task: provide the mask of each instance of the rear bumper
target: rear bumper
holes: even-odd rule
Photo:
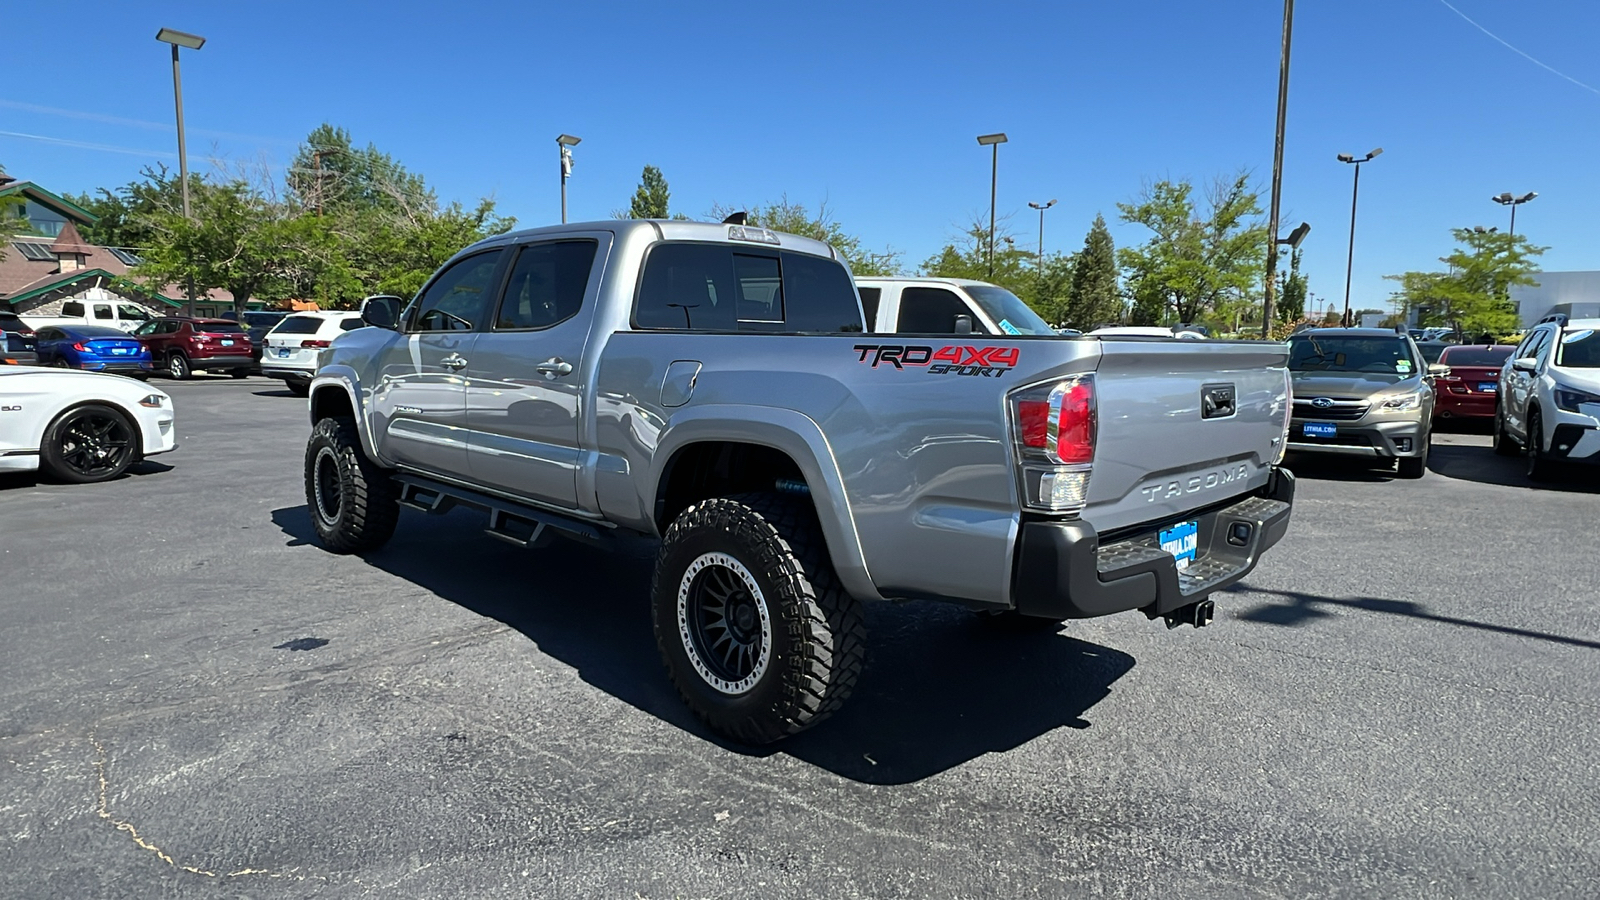
[[[309,384],[315,374],[315,369],[303,369],[264,363],[261,367],[262,376]]]
[[[1294,477],[1287,469],[1275,468],[1265,490],[1196,516],[1199,554],[1187,568],[1179,569],[1174,558],[1159,547],[1158,531],[1172,523],[1159,523],[1145,532],[1102,546],[1093,528],[1084,522],[1027,522],[1019,531],[1011,597],[1018,612],[1031,616],[1060,619],[1096,617],[1139,608],[1153,617],[1182,608],[1238,581],[1254,569],[1262,553],[1280,541],[1288,528],[1294,493]]]
[[[244,368],[252,368],[255,364],[255,360],[248,354],[238,355],[199,357],[190,357],[191,368],[202,370]]]
[[[149,374],[152,370],[152,363],[146,360],[137,362],[121,361],[110,362],[102,361],[83,361],[76,367],[82,370],[116,374]]]

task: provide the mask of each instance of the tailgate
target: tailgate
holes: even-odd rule
[[[1188,513],[1263,487],[1283,445],[1289,401],[1286,346],[1278,343],[1233,341],[1108,340],[1101,340],[1102,359],[1096,371],[1098,435],[1084,518],[1101,534],[1135,525],[1178,519]],[[1231,392],[1232,410],[1225,404]]]

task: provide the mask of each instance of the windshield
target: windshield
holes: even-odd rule
[[[227,322],[203,322],[196,323],[195,330],[199,332],[213,334],[234,334],[241,333],[245,330],[237,323]]]
[[[1056,336],[1056,332],[1017,296],[1005,289],[988,285],[968,285],[963,288],[996,324],[1003,333],[1012,334]]]
[[[1400,379],[1411,377],[1415,372],[1415,363],[1406,341],[1397,337],[1328,336],[1316,337],[1308,334],[1290,339],[1289,370],[1296,372],[1366,373],[1377,375],[1388,375]]]
[[[1572,368],[1600,368],[1600,332],[1590,329],[1566,331],[1562,336],[1558,345],[1555,362],[1557,366]]]
[[[1508,345],[1489,347],[1452,347],[1444,351],[1438,362],[1451,366],[1500,368],[1509,356],[1514,348]]]

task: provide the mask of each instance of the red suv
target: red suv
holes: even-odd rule
[[[134,336],[150,350],[154,364],[174,379],[188,379],[194,370],[227,371],[235,378],[247,377],[255,363],[251,340],[245,329],[235,322],[222,319],[179,317],[162,317],[146,323],[134,331]]]

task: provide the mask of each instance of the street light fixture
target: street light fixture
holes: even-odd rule
[[[1510,192],[1504,192],[1491,198],[1493,201],[1511,208],[1510,235],[1515,236],[1515,221],[1516,207],[1537,197],[1539,193],[1531,191],[1519,197],[1514,197]]]
[[[977,140],[980,145],[992,146],[991,195],[991,217],[988,246],[988,274],[992,280],[994,272],[995,222],[998,145],[1008,141],[1007,135],[1001,132],[977,136]]]
[[[1038,260],[1037,268],[1041,278],[1043,274],[1043,241],[1044,211],[1056,205],[1057,199],[1052,199],[1042,204],[1034,202],[1029,202],[1029,207],[1039,211],[1039,234],[1038,239],[1039,243]]]
[[[198,51],[205,43],[206,39],[199,36],[162,27],[156,37],[158,41],[170,44],[174,85],[180,176],[180,190],[182,213],[186,220],[191,218],[188,180],[187,175],[185,136],[179,55],[180,47]],[[186,285],[186,315],[194,316],[194,301],[192,285]]]
[[[568,134],[562,133],[556,138],[560,154],[561,212],[561,221],[564,225],[567,221],[567,197],[566,182],[571,173],[573,160],[572,159],[571,148],[581,143],[581,138]]]
[[[1350,292],[1353,261],[1353,254],[1360,167],[1362,163],[1368,162],[1382,154],[1383,150],[1379,147],[1369,152],[1365,157],[1358,159],[1351,154],[1342,153],[1337,155],[1338,162],[1355,165],[1352,199],[1352,206],[1349,245],[1347,257],[1347,273],[1344,304],[1344,313],[1340,323],[1349,328],[1350,320]]]

